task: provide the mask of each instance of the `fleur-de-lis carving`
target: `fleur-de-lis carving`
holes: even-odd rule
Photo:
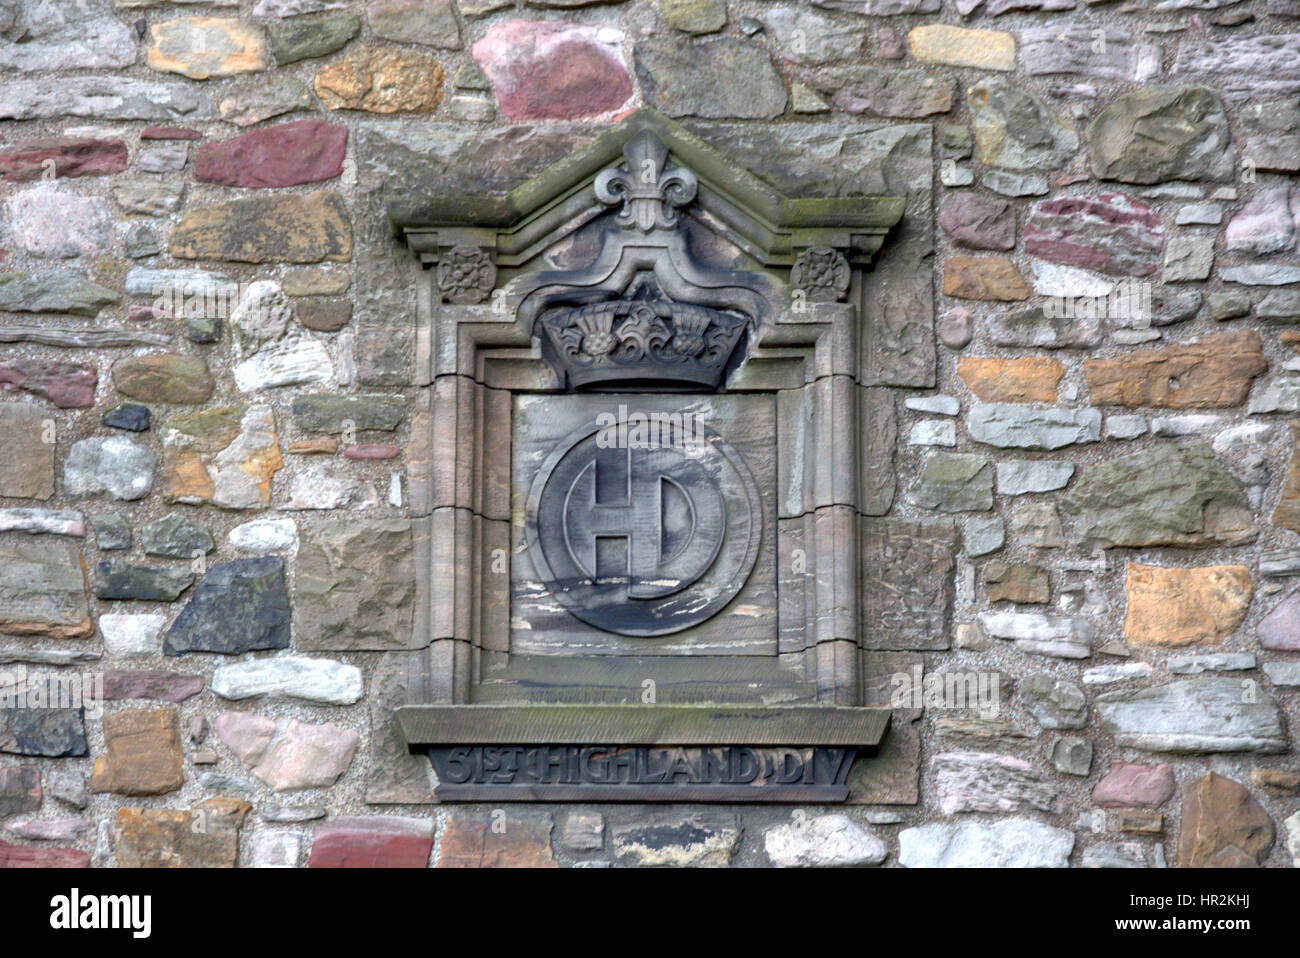
[[[685,205],[695,198],[698,186],[696,178],[689,170],[667,166],[668,149],[650,130],[643,130],[624,145],[624,166],[607,168],[596,177],[594,188],[597,199],[607,205],[623,204],[615,222],[625,228],[635,228],[642,232],[649,232],[654,229],[673,229],[677,223],[676,208]]]

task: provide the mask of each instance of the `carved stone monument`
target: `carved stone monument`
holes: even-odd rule
[[[872,261],[905,209],[899,196],[790,197],[656,112],[643,109],[555,167],[503,197],[407,197],[390,205],[390,217],[434,281],[428,348],[433,400],[426,419],[433,460],[427,533],[429,646],[396,723],[409,750],[428,753],[437,776],[434,800],[846,801],[856,758],[877,752],[891,717],[863,674],[867,634],[881,628],[926,629],[926,611],[865,597],[874,571],[865,547],[890,535],[869,517],[880,510],[869,441],[882,399],[868,383],[863,311],[872,294]],[[940,580],[933,602],[951,603]]]

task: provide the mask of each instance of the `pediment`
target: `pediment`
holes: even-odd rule
[[[697,185],[685,214],[725,236],[763,268],[790,268],[803,249],[822,247],[837,249],[856,267],[866,266],[903,214],[905,199],[898,196],[789,197],[700,137],[648,107],[634,113],[564,159],[504,195],[449,195],[400,197],[389,202],[389,216],[395,228],[427,266],[437,262],[445,251],[467,245],[489,250],[499,268],[521,268],[589,222],[611,210],[599,194],[599,178],[624,161],[628,143],[647,134],[664,147],[674,166],[687,171]]]

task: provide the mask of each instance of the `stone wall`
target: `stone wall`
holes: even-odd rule
[[[203,865],[804,864],[1292,865],[1300,856],[1300,768],[1292,742],[1300,703],[1300,333],[1300,217],[1291,177],[1300,171],[1300,4],[1292,0],[819,0],[626,0],[0,0],[0,666],[26,693],[0,706],[0,864]],[[881,293],[863,385],[889,387],[873,428],[883,553],[940,548],[928,562],[952,602],[920,602],[874,644],[882,703],[898,688],[893,673],[932,680],[897,704],[890,804],[818,807],[404,806],[427,774],[422,760],[394,757],[387,709],[401,698],[399,658],[421,645],[417,492],[432,464],[421,426],[430,386],[419,263],[391,234],[384,201],[399,192],[502,193],[549,166],[638,105],[654,106],[793,192],[908,194],[910,228],[880,255],[912,258],[912,282]],[[107,701],[102,713],[39,700],[84,680]],[[965,677],[997,692],[997,708],[957,708]],[[932,174],[906,159],[930,143]]]

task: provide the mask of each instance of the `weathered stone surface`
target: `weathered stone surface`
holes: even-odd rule
[[[215,694],[230,700],[239,700],[259,696],[280,697],[327,705],[348,705],[359,701],[364,690],[360,668],[335,661],[297,656],[284,656],[236,663],[217,667],[213,675],[212,688]]]
[[[923,117],[948,112],[952,107],[954,84],[950,78],[933,77],[921,69],[895,70],[864,66],[854,66],[829,73],[822,87],[828,92],[835,90],[833,102],[836,107],[850,113],[872,112],[886,117],[901,118]]]
[[[1101,413],[1094,409],[1041,408],[1007,403],[981,403],[973,406],[968,416],[967,425],[971,438],[977,442],[1004,448],[1052,450],[1075,444],[1095,442],[1100,439]]]
[[[376,46],[353,48],[350,53],[322,68],[316,75],[314,86],[321,103],[329,109],[343,109],[385,114],[403,112],[432,113],[442,99],[443,70],[433,57],[415,51]]]
[[[1271,100],[1300,91],[1294,76],[1300,61],[1300,34],[1290,33],[1274,35],[1262,34],[1255,36],[1222,36],[1216,32],[1214,39],[1198,42],[1189,40],[1180,44],[1172,69],[1174,74],[1223,89],[1227,98],[1235,103]],[[1271,0],[1268,12],[1273,13],[1280,5],[1277,0]],[[1296,10],[1290,9],[1287,15],[1293,15]]]
[[[940,811],[946,815],[962,812],[1018,812],[1032,808],[1051,813],[1061,811],[1063,807],[1062,797],[1057,787],[1046,780],[1042,772],[1023,759],[981,752],[952,752],[935,755],[931,761],[931,771],[938,794]]]
[[[993,70],[1010,71],[1015,68],[1015,40],[1012,34],[999,31],[969,29],[943,24],[926,24],[912,29],[907,36],[909,49],[914,57],[925,62]]]
[[[1092,742],[1080,736],[1062,736],[1053,743],[1050,754],[1050,758],[1054,769],[1063,773],[1085,778],[1090,772],[1093,752]]]
[[[296,552],[298,544],[297,526],[291,518],[272,518],[270,519],[256,519],[238,526],[231,530],[228,537],[231,546],[241,551],[257,554],[272,552],[289,551]]]
[[[38,811],[41,805],[43,795],[39,768],[33,765],[0,767],[0,817],[4,817]]]
[[[252,11],[254,17],[293,17],[303,14],[326,12],[342,9],[351,5],[349,0],[258,0]]]
[[[775,6],[764,11],[761,18],[767,36],[773,41],[779,58],[801,64],[814,65],[860,60],[867,45],[867,35],[859,23],[828,17],[801,6]],[[671,26],[689,33],[717,32],[726,23],[726,4],[712,0],[660,0],[661,13]],[[692,29],[676,25],[673,20],[682,21],[681,13],[692,11]]]
[[[370,816],[366,817],[343,817],[317,827],[307,866],[317,868],[343,867],[386,868],[427,868],[433,845],[433,821],[426,819],[391,816]]]
[[[373,430],[390,431],[396,429],[405,416],[405,403],[397,396],[380,394],[360,395],[310,394],[295,397],[291,406],[295,425],[300,431],[336,434],[354,430],[360,432]]]
[[[88,868],[90,864],[90,857],[88,853],[69,848],[49,848],[13,845],[0,841],[0,868],[52,868],[71,869]]]
[[[274,720],[244,712],[222,712],[215,720],[214,729],[218,737],[258,779],[278,792],[332,786],[349,769],[359,738],[357,731],[328,724],[316,725],[303,723],[296,719]]]
[[[200,693],[205,683],[201,675],[152,670],[131,670],[111,669],[104,672],[103,685],[103,696],[106,701],[114,701],[138,699],[155,700],[176,703],[182,702]]]
[[[1034,548],[1062,548],[1066,544],[1059,514],[1055,502],[1020,499],[1013,502],[1010,527],[1012,540]]]
[[[1073,348],[1089,349],[1100,345],[1102,337],[1100,315],[1096,313],[1068,316],[1050,313],[1040,306],[1033,306],[995,314],[987,320],[987,333],[993,345],[1050,349]]]
[[[375,35],[384,39],[405,43],[414,43],[446,49],[455,49],[461,46],[459,25],[450,0],[370,0],[366,7],[367,19]]]
[[[1127,763],[1117,760],[1112,760],[1108,771],[1092,790],[1093,803],[1104,808],[1136,807],[1153,809],[1159,807],[1175,793],[1175,781],[1172,766],[1166,763],[1151,765]]]
[[[124,212],[156,217],[166,216],[179,210],[184,190],[184,179],[178,174],[165,174],[160,176],[149,175],[122,177],[114,181],[113,192],[115,199]]]
[[[133,403],[123,403],[104,413],[101,419],[102,425],[134,432],[142,432],[149,430],[152,419],[152,415],[148,407]]]
[[[171,233],[168,250],[175,258],[197,260],[220,260],[251,263],[277,262],[312,263],[324,260],[346,262],[352,258],[352,227],[342,196],[333,192],[322,191],[306,194],[292,194],[236,200],[188,211]]]
[[[331,465],[315,465],[294,476],[290,484],[288,501],[280,507],[286,510],[322,510],[352,508],[364,508],[375,505],[378,500],[378,494],[373,484],[356,478],[351,472]]]
[[[1090,656],[1092,643],[1095,637],[1095,627],[1087,618],[1024,612],[988,612],[979,617],[985,632],[994,637],[1013,641],[1018,649],[1033,654],[1065,658],[1086,658]]]
[[[1226,249],[1230,252],[1241,252],[1262,255],[1295,249],[1297,222],[1291,211],[1291,190],[1287,185],[1259,190],[1230,221],[1225,231]]]
[[[1046,567],[1025,563],[989,562],[984,569],[987,600],[991,603],[1002,601],[1030,604],[1046,604],[1050,599],[1049,575]]]
[[[268,66],[268,54],[264,35],[258,27],[238,19],[209,17],[181,17],[154,24],[151,28],[151,43],[147,52],[147,65],[156,71],[182,74],[195,79],[206,79],[262,70]]]
[[[252,356],[237,364],[232,371],[237,388],[242,392],[255,392],[287,386],[324,382],[333,379],[334,367],[328,350],[319,339],[308,337],[295,329],[287,336],[270,344]]]
[[[0,119],[31,119],[68,116],[108,120],[141,120],[182,121],[206,117],[209,112],[208,103],[202,94],[183,84],[105,76],[101,77],[65,77],[7,82],[0,92]]]
[[[1053,262],[1096,270],[1113,275],[1149,276],[1159,268],[1165,237],[1158,213],[1146,204],[1120,193],[1102,193],[1094,196],[1067,196],[1041,201],[1032,207],[1024,229],[1024,252]]]
[[[410,649],[423,638],[412,635],[415,580],[411,525],[407,520],[385,519],[381,520],[335,520],[324,523],[306,535],[300,547],[296,567],[296,630],[302,650]]]
[[[1276,835],[1275,825],[1266,811],[1243,786],[1212,771],[1203,778],[1188,785],[1184,791],[1177,863],[1179,867],[1252,867],[1262,863],[1273,845]]]
[[[1099,178],[1131,183],[1148,184],[1174,179],[1224,181],[1231,179],[1234,165],[1228,120],[1218,95],[1210,90],[1196,87],[1148,86],[1120,96],[1101,112],[1087,131],[1086,138],[1092,169]]]
[[[12,754],[54,758],[85,756],[88,752],[83,710],[78,708],[45,707],[41,708],[0,708],[0,752]],[[11,674],[9,685],[14,692],[25,695],[30,703],[32,694],[41,692],[40,684],[34,689],[14,682]]]
[[[70,258],[102,254],[109,244],[111,235],[111,218],[107,202],[103,198],[83,196],[66,192],[51,184],[43,183],[26,191],[12,195],[6,204],[12,237],[21,248],[31,255],[47,259]],[[85,284],[89,290],[94,284]]]
[[[1001,301],[1020,301],[1029,298],[1029,289],[1015,264],[1011,259],[999,257],[979,257],[951,256],[944,262],[943,295],[965,299]]]
[[[927,453],[913,484],[905,495],[909,503],[922,507],[947,512],[982,511],[993,507],[993,469],[988,459],[974,454],[939,452]]]
[[[935,324],[935,332],[937,340],[950,349],[959,350],[967,346],[973,337],[972,322],[973,318],[971,313],[963,307],[955,307],[944,314]]]
[[[763,47],[737,38],[726,37],[688,44],[672,38],[652,38],[639,42],[634,49],[635,67],[647,104],[672,117],[694,116],[706,118],[772,119],[784,111],[788,99],[784,83]]]
[[[1295,531],[1300,531],[1300,422],[1292,421],[1291,426],[1292,454],[1278,504],[1271,518],[1274,524]]]
[[[120,139],[64,136],[26,140],[0,150],[0,180],[11,182],[28,182],[41,179],[51,168],[57,180],[119,173],[126,169],[128,158],[127,145]]]
[[[13,533],[0,542],[0,631],[15,635],[34,635],[58,638],[81,638],[94,634],[86,596],[85,566],[79,549],[72,543]]]
[[[1004,251],[1014,249],[1016,231],[1015,212],[1010,203],[994,198],[983,197],[978,194],[962,191],[945,198],[938,219],[939,224],[946,234],[958,245],[976,249]]]
[[[1118,745],[1142,750],[1186,753],[1243,751],[1273,753],[1286,752],[1287,740],[1278,706],[1266,692],[1258,690],[1250,701],[1243,701],[1242,684],[1234,679],[1186,679],[1135,691],[1113,691],[1098,696],[1095,703],[1099,717]]]
[[[120,394],[139,401],[178,404],[202,404],[210,398],[215,388],[215,381],[205,361],[200,357],[172,354],[158,354],[127,358],[120,361],[112,367],[113,383]]]
[[[5,455],[0,458],[0,497],[36,499],[49,499],[54,493],[54,462],[53,421],[37,406],[23,402],[0,403],[0,435],[5,436]]]
[[[124,560],[105,560],[96,564],[94,578],[94,593],[96,598],[151,601],[173,601],[194,582],[194,574],[186,567],[154,568],[132,564]]]
[[[0,20],[0,69],[7,73],[22,72],[91,69],[116,69],[130,66],[135,60],[136,50],[135,38],[128,27],[114,16],[107,0],[61,0],[57,3],[8,2]]]
[[[954,573],[958,531],[951,523],[921,523],[895,519],[871,519],[863,521],[863,644],[865,648],[887,650],[916,649],[946,649],[954,594]]]
[[[1113,359],[1092,359],[1085,362],[1084,370],[1093,401],[1099,404],[1118,404],[1131,407],[1154,406],[1179,409],[1236,406],[1245,401],[1253,379],[1269,368],[1258,336],[1254,331],[1201,337],[1200,341],[1131,352]]]
[[[600,42],[598,28],[550,21],[506,21],[495,25],[471,48],[475,60],[488,77],[502,113],[510,120],[568,119],[605,113],[619,108],[632,95],[632,80],[615,46]]]
[[[326,180],[341,176],[347,145],[348,127],[315,119],[307,119],[254,130],[228,140],[201,144],[196,158],[194,174],[198,181],[238,187],[278,188]]]
[[[340,49],[359,33],[361,28],[361,17],[355,13],[342,13],[318,18],[295,19],[268,25],[268,44],[277,64],[283,66],[303,60],[325,56]]]
[[[809,818],[796,824],[782,824],[764,832],[764,847],[770,861],[778,867],[825,867],[878,865],[887,858],[888,848],[881,839],[846,815],[838,812]]]
[[[1013,171],[1054,169],[1064,164],[1078,149],[1079,139],[1074,130],[1064,124],[1052,110],[1033,93],[1001,77],[990,77],[969,88],[966,93],[978,158],[986,165]]]
[[[1141,37],[1119,25],[1057,23],[1048,26],[1024,28],[1019,32],[1021,65],[1030,76],[1068,74],[1099,81],[1130,83],[1146,81],[1159,73],[1161,64],[1159,45],[1143,42]]]
[[[1203,644],[1218,644],[1241,625],[1254,592],[1249,569],[1241,565],[1220,565],[1189,568],[1167,568],[1130,562],[1127,567],[1125,586],[1128,605],[1125,623],[1125,638],[1132,645],[1174,648]]]
[[[1162,278],[1165,283],[1203,281],[1210,277],[1214,259],[1214,238],[1210,236],[1180,236],[1172,238],[1167,246],[1162,273]]]
[[[1019,694],[1026,708],[1043,729],[1080,729],[1086,727],[1088,718],[1088,705],[1086,696],[1079,686],[1045,673],[1035,673],[1019,682]]]
[[[937,823],[902,830],[899,835],[899,864],[905,867],[975,867],[990,868],[1066,867],[1075,842],[1074,833],[1027,819],[1008,818],[991,823],[966,822],[958,823]]]
[[[1048,492],[1063,488],[1076,470],[1074,464],[1066,461],[1044,460],[1008,460],[997,463],[997,491],[1002,494],[1013,495]]]
[[[178,712],[172,708],[152,710],[128,710],[104,715],[103,722],[106,752],[95,760],[91,781],[91,790],[95,793],[109,792],[126,795],[159,795],[179,789],[184,781],[182,765],[183,759]]]
[[[145,808],[120,808],[117,814],[114,845],[119,867],[134,868],[235,868],[238,862],[239,832],[244,818],[252,808],[248,803],[234,798],[215,796],[189,811]]]
[[[480,813],[457,810],[450,812],[439,843],[439,852],[435,868],[557,868],[551,845],[553,822],[551,815],[543,811],[517,811],[508,813],[503,817]]]
[[[308,86],[294,76],[285,74],[274,74],[267,76],[259,76],[253,84],[238,84],[229,89],[229,94],[219,102],[218,111],[221,118],[241,127],[251,126],[262,121],[286,114],[314,109],[315,101]]]
[[[1001,549],[1005,543],[1005,526],[1001,517],[996,516],[990,517],[972,516],[965,521],[963,528],[963,540],[967,555],[973,558],[985,555]]]
[[[192,504],[212,503],[227,509],[265,508],[270,505],[272,477],[283,465],[272,409],[267,404],[216,408],[169,420],[163,431],[163,491],[167,500]]]
[[[141,544],[146,555],[189,559],[212,552],[215,548],[215,542],[206,527],[178,513],[171,513],[146,523],[141,528]]]
[[[85,536],[86,530],[83,514],[70,510],[59,510],[35,508],[9,508],[0,510],[0,532],[12,531],[39,534],[66,535],[80,538]]]
[[[1023,357],[1011,359],[965,356],[958,360],[957,374],[981,401],[1019,403],[1033,402],[1056,403],[1058,385],[1065,373],[1065,366],[1056,359],[1045,357]]]
[[[144,498],[152,487],[156,457],[147,447],[122,436],[87,438],[74,443],[64,466],[64,487],[70,495],[92,495],[105,492],[116,499],[129,501]]]
[[[148,658],[161,653],[161,632],[167,621],[167,616],[160,614],[131,614],[108,613],[98,616],[98,624],[107,654],[115,659],[130,658]]]
[[[1300,650],[1300,591],[1294,591],[1270,610],[1260,621],[1256,627],[1256,635],[1259,640],[1261,648],[1273,650],[1292,651]]]
[[[55,818],[27,818],[12,820],[5,825],[5,830],[16,837],[38,841],[74,841],[93,827],[93,823],[87,818],[80,816],[62,816]]]
[[[23,272],[0,272],[0,310],[29,313],[59,313],[93,318],[105,307],[119,303],[121,298],[116,292],[94,283],[67,269],[50,268]]]
[[[164,647],[165,655],[177,655],[193,651],[241,654],[249,651],[288,648],[290,636],[290,605],[285,585],[283,559],[269,556],[222,563],[211,567],[199,582],[188,603],[167,632]]]
[[[353,311],[351,301],[346,299],[329,299],[322,297],[303,298],[296,306],[295,313],[297,321],[305,328],[322,332],[335,332],[343,328],[351,320]]]
[[[574,851],[594,851],[604,848],[604,833],[605,827],[604,816],[599,812],[580,810],[575,810],[568,813],[559,839],[560,843],[564,848]]]
[[[699,812],[684,817],[667,815],[647,816],[647,821],[615,828],[613,832],[613,848],[616,857],[640,866],[708,867],[728,867],[739,845],[743,828],[737,815],[718,812]]]
[[[303,836],[294,831],[283,829],[261,829],[251,836],[249,856],[251,867],[258,868],[297,868],[301,859]]]
[[[1240,545],[1254,540],[1258,533],[1243,488],[1202,442],[1163,443],[1086,469],[1061,500],[1067,512],[1073,516],[1076,539],[1111,547]]]

